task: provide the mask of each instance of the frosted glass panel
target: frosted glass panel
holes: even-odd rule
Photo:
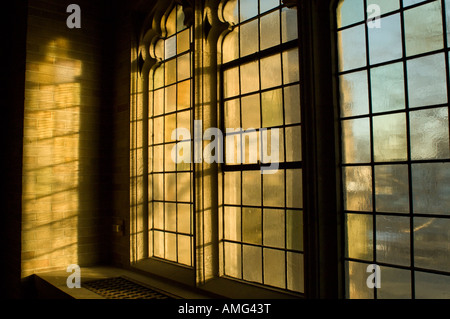
[[[258,20],[253,20],[240,26],[240,40],[241,56],[245,56],[253,53],[258,50],[258,36],[254,36],[258,34]]]
[[[410,217],[388,216],[376,216],[376,247],[377,261],[397,265],[410,266]]]
[[[433,2],[414,8],[405,11],[404,16],[405,29],[406,51],[407,56],[423,53],[443,48],[443,31],[440,1],[431,1]]]
[[[176,114],[172,114],[170,115],[166,115],[164,118],[164,127],[165,137],[164,141],[167,142],[165,143],[173,141],[171,135],[172,137],[172,133],[176,128]]]
[[[285,253],[284,251],[269,249],[264,249],[264,284],[281,288],[285,288],[285,276],[286,274],[284,270],[285,268]]]
[[[411,294],[411,272],[407,270],[400,269],[388,267],[380,267],[381,274],[382,278],[381,287],[377,289],[377,299],[410,299],[412,295]]]
[[[232,243],[224,242],[225,260],[225,275],[237,278],[241,278],[242,273],[241,272],[242,259],[241,258],[241,245]]]
[[[189,265],[190,267],[191,263],[191,238],[190,236],[178,235],[178,262],[182,264]]]
[[[176,218],[177,220],[176,209],[176,204],[172,203],[165,203],[164,206],[165,206],[164,215],[164,229],[168,231],[171,231],[175,232],[176,230],[177,225]]]
[[[340,1],[338,5],[337,12],[337,23],[339,28],[355,23],[359,22],[364,20],[364,10],[365,12],[364,4],[364,0],[346,0],[344,1]]]
[[[280,15],[279,11],[275,11],[271,13],[266,15],[265,15],[260,18],[260,50],[263,50],[279,44],[280,44]]]
[[[352,211],[372,211],[372,177],[371,168],[366,166],[359,167],[345,167],[343,172],[344,192],[344,209]]]
[[[429,163],[425,164],[412,164],[412,181],[414,205],[414,213],[435,214],[439,214],[450,215],[450,163]]]
[[[236,59],[239,58],[239,36],[238,29],[235,29],[229,33],[224,39],[222,47],[222,53],[223,63],[226,63]]]
[[[367,0],[367,6],[374,5],[372,4],[378,5],[381,11],[380,13],[383,14],[391,12],[396,10],[400,8],[399,1],[401,0]]]
[[[236,67],[224,71],[224,94],[225,98],[238,95],[239,93],[239,69],[240,68]]]
[[[406,125],[406,119],[405,114],[392,114],[394,115],[377,116],[373,118],[373,123],[374,155],[375,161],[392,161],[407,160],[407,148]]]
[[[369,289],[366,283],[369,274],[366,271],[368,264],[349,261],[346,264],[346,297],[352,299],[374,299],[374,289]]]
[[[241,200],[241,189],[240,172],[226,172],[224,175],[224,185],[225,189],[224,196],[224,200],[225,204],[230,204],[239,205]]]
[[[189,29],[185,29],[187,30],[183,31],[177,35],[177,54],[184,53],[184,52],[189,50],[190,48],[190,41],[189,34],[190,36],[190,31]]]
[[[154,231],[153,234],[153,241],[154,239],[153,246],[153,255],[157,257],[164,258],[164,233],[159,231]]]
[[[380,212],[409,213],[409,197],[408,174],[408,167],[405,165],[384,165],[382,166],[375,166],[375,184],[376,206],[376,210]]]
[[[293,208],[303,208],[303,191],[302,187],[303,183],[302,178],[302,169],[287,169],[286,172],[286,206]]]
[[[374,64],[397,59],[402,58],[402,40],[401,33],[400,14],[396,14],[380,19],[381,28],[368,28],[369,32],[370,63]]]
[[[155,146],[153,149],[154,167],[154,171],[157,172],[162,172],[164,169],[164,146],[162,145],[158,146]]]
[[[175,162],[172,160],[171,155],[172,148],[174,147],[174,144],[165,144],[164,147],[164,170],[167,171],[175,171]]]
[[[447,81],[445,73],[445,63],[444,54],[437,54],[435,55],[427,56],[407,61],[408,79],[408,90],[410,107],[428,106],[438,104],[447,103]]]
[[[246,64],[241,65],[241,94],[243,94],[255,91],[259,89],[259,78],[258,61],[254,61]],[[239,84],[238,80],[236,79],[235,78],[236,82],[235,85],[238,86]]]
[[[154,144],[158,144],[163,143],[164,139],[164,117],[158,117],[153,119],[153,142]]]
[[[349,120],[345,120],[341,122],[342,128],[342,158],[344,163],[365,163],[370,162],[371,156],[370,130],[370,126],[369,119],[363,118],[364,119]]]
[[[160,89],[155,91],[154,92],[154,116],[156,116],[161,114],[165,111],[163,110],[164,104],[164,89]]]
[[[240,114],[239,99],[234,99],[225,102],[225,127],[228,128],[236,129],[241,127],[240,120]],[[258,116],[259,114],[259,98],[258,100]]]
[[[260,99],[259,94],[254,94],[249,96],[244,97],[241,99],[242,115],[242,127],[245,131],[250,128],[260,128]],[[236,120],[233,121],[236,126],[228,126],[228,128],[236,128],[240,127]],[[230,116],[236,116],[231,114],[230,114]],[[236,114],[239,116],[239,113]]]
[[[165,233],[165,259],[171,260],[172,261],[176,261],[177,259],[177,251],[176,234],[170,233]]]
[[[243,279],[249,281],[261,283],[262,281],[262,249],[258,247],[243,245]]]
[[[153,227],[157,229],[164,229],[164,204],[165,203],[155,202],[153,204]]]
[[[404,78],[403,71],[403,63],[396,63],[380,67],[374,68],[371,71],[372,104],[372,111],[375,113],[396,110],[405,108]]]
[[[428,110],[416,111],[410,113],[411,133],[411,156],[413,160],[428,159],[445,159],[450,157],[449,140],[449,128],[448,107],[443,108],[429,109]]]
[[[303,212],[296,210],[286,210],[286,248],[289,249],[303,251]]]
[[[295,126],[291,127],[285,127],[286,153],[286,161],[290,162],[301,161],[302,159],[302,149],[301,130],[301,126]]]
[[[165,63],[165,84],[166,86],[172,84],[176,82],[177,67],[176,66],[176,59],[173,59]]]
[[[278,0],[260,0],[260,13],[263,13],[278,6],[280,1]]]
[[[417,299],[450,299],[450,276],[429,273],[421,272],[415,272],[415,294]]]
[[[282,8],[281,18],[282,32],[282,42],[284,43],[298,38],[298,30],[297,15],[297,11],[295,8],[289,9],[291,8],[284,8],[286,7]]]
[[[250,205],[257,206],[261,205],[261,173],[258,169],[258,171],[243,171],[242,174],[243,178],[242,185],[242,205]]]
[[[283,125],[283,107],[282,92],[281,88],[276,90],[273,90],[265,92],[261,94],[262,110],[262,126],[267,127],[278,126]]]
[[[164,199],[167,201],[175,201],[176,199],[176,174],[174,173],[170,173],[168,174],[164,174],[165,178],[164,185],[165,194],[164,195]]]
[[[244,207],[242,210],[242,238],[243,242],[254,244],[262,244],[261,229],[262,231],[262,218],[261,209],[255,208],[248,208]]]
[[[366,52],[365,31],[364,26],[366,25],[358,26],[338,32],[338,42],[341,49],[339,61],[339,70],[342,71],[358,68],[366,65]]]
[[[278,170],[273,174],[263,174],[263,205],[265,206],[284,207],[284,170]]]
[[[431,269],[442,271],[450,271],[450,239],[449,234],[450,224],[450,220],[441,218],[430,218],[414,217],[414,263],[416,267]]]
[[[258,0],[240,0],[240,22],[242,22],[258,15]]]
[[[283,84],[287,84],[299,81],[299,62],[298,49],[296,48],[297,49],[293,49],[283,52],[282,56],[283,64]]]
[[[153,174],[153,196],[154,200],[161,200],[165,199],[163,197],[164,186],[163,181],[164,175],[162,174]],[[155,205],[157,204],[156,202]]]
[[[240,207],[224,207],[224,238],[230,240],[241,241],[241,211]]]
[[[304,261],[303,254],[287,252],[287,288],[290,290],[300,292],[304,292]]]
[[[177,37],[175,36],[173,36],[164,41],[165,47],[165,59],[168,59],[176,55],[177,52],[176,47],[177,41],[176,43]]]
[[[189,204],[177,204],[177,210],[178,208],[177,217],[177,222],[178,232],[188,234],[192,233],[191,228],[191,205]]]
[[[367,71],[361,71],[347,74],[340,76],[339,80],[340,90],[340,95],[341,117],[355,116],[358,115],[368,114],[369,110],[369,105]]]
[[[285,244],[285,215],[284,210],[280,209],[264,209],[263,214],[263,232],[264,236],[263,241],[263,245],[266,246],[281,248],[284,248]]]
[[[353,214],[346,214],[346,256],[350,258],[369,260],[373,259],[373,218],[371,215]]]
[[[172,86],[167,87],[163,90],[165,90],[165,113],[169,113],[175,111],[176,109],[176,96],[177,98],[176,89],[176,85],[172,85]]]
[[[281,85],[281,57],[279,53],[275,55],[271,56],[261,59],[261,89],[266,89],[272,87]]]
[[[231,0],[227,1],[225,6],[223,10],[223,16],[225,20],[231,24],[235,24],[239,23],[239,11],[238,13],[239,8],[238,4],[238,0]]]
[[[180,81],[184,80],[190,77],[190,54],[188,53],[177,58],[177,70],[178,68],[177,76],[178,76],[177,80]]]
[[[295,85],[284,88],[284,97],[285,119],[285,124],[287,125],[291,124],[300,123],[301,119],[300,95],[300,89],[299,85]]]
[[[189,173],[178,173],[177,176],[177,201],[185,202],[189,202],[191,200],[190,193],[190,188],[191,182],[190,178],[191,174]]]

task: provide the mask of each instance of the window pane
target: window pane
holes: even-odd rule
[[[386,216],[376,216],[376,247],[377,261],[397,265],[409,266],[411,261],[410,254],[410,217]]]
[[[177,259],[177,249],[176,234],[169,233],[165,233],[165,259],[171,260],[172,261],[176,261]]]
[[[371,71],[372,104],[372,112],[381,112],[402,109],[406,108],[405,107],[404,78],[403,71],[403,63],[397,63],[375,68],[374,67]]]
[[[412,159],[444,159],[450,157],[449,140],[449,130],[448,107],[443,108],[429,109],[428,110],[416,111],[410,113],[411,133],[411,155]]]
[[[164,130],[165,134],[165,142],[171,142],[172,140],[171,136],[173,131],[176,129],[176,114],[170,114],[172,115],[168,115],[164,116],[165,122],[164,124],[165,126]]]
[[[176,60],[174,59],[165,63],[165,85],[169,85],[176,82]]]
[[[177,109],[179,110],[183,109],[188,108],[191,106],[191,101],[190,96],[191,98],[190,89],[191,91],[190,84],[190,80],[188,80],[177,84]]]
[[[437,54],[435,55],[427,56],[407,61],[409,105],[411,107],[416,107],[447,103],[447,82],[445,72],[445,63],[444,54]]]
[[[191,182],[190,177],[190,173],[178,173],[177,176],[177,201],[188,202],[191,200],[190,193],[190,188]]]
[[[285,252],[283,251],[271,249],[264,249],[264,284],[281,288],[285,288],[285,270],[284,272],[285,266]]]
[[[278,209],[264,209],[263,214],[263,224],[264,228],[263,230],[264,238],[263,242],[264,246],[269,246],[273,247],[284,248],[285,244],[285,221],[284,210]]]
[[[190,31],[191,30],[187,29],[186,30],[182,32],[177,35],[177,54],[179,54],[189,50],[190,48],[190,39],[189,34],[190,36]]]
[[[154,92],[154,116],[156,116],[161,114],[165,111],[163,110],[164,104],[164,89],[160,89],[155,91]]]
[[[239,69],[240,68],[237,67],[230,69],[224,71],[224,94],[225,98],[238,95],[239,93]]]
[[[283,7],[282,10],[281,20],[282,26],[282,42],[284,43],[298,38],[297,14],[297,10],[296,7],[292,8],[287,8]]]
[[[277,54],[261,59],[261,89],[264,89],[272,87],[281,85],[281,61],[280,56],[281,55]]]
[[[242,128],[245,130],[249,128],[260,128],[260,103],[259,94],[255,94],[241,98],[242,110]],[[228,126],[231,128],[238,128],[240,123],[233,123],[238,125],[236,126]],[[240,114],[238,113],[236,114],[231,114],[228,116],[235,116]]]
[[[244,207],[242,210],[242,240],[247,243],[258,244],[262,244],[261,231],[262,227],[262,222],[261,209],[257,208],[248,208]]]
[[[177,52],[176,47],[177,42],[176,41],[177,37],[175,36],[171,36],[173,37],[169,38],[164,42],[165,46],[165,59],[168,59],[176,55]]]
[[[240,122],[240,114],[239,103],[239,99],[232,99],[234,100],[226,101],[225,104],[225,127],[227,128],[231,128],[236,129],[240,127],[241,127]],[[258,100],[258,107],[259,109],[259,98]],[[259,110],[258,109],[258,114],[259,114]]]
[[[164,139],[164,117],[161,116],[161,117],[154,118],[153,123],[153,142],[154,144],[158,144],[163,143]]]
[[[154,89],[156,89],[160,88],[164,86],[164,64],[163,64],[154,70]]]
[[[258,0],[240,0],[240,22],[242,22],[258,15]]]
[[[359,167],[344,167],[343,177],[344,187],[344,209],[352,211],[372,211],[372,179],[371,168],[366,166]]]
[[[407,158],[406,122],[405,114],[392,114],[394,115],[377,116],[373,118],[373,125],[374,153],[375,161],[391,161],[406,160]]]
[[[286,210],[286,248],[289,249],[301,251],[303,250],[303,212],[296,210]]]
[[[304,292],[304,267],[303,254],[287,252],[287,288],[290,290],[300,292]]]
[[[283,63],[283,83],[286,84],[299,81],[299,62],[298,49],[296,48],[297,49],[293,49],[286,51],[284,51],[282,55]]]
[[[375,184],[376,206],[376,210],[382,212],[407,213],[409,212],[409,197],[408,174],[408,167],[405,165],[384,165],[375,167]]]
[[[373,259],[373,218],[371,215],[355,214],[346,214],[346,256],[350,258],[360,259],[369,261]]]
[[[175,163],[172,159],[171,154],[172,150],[175,145],[176,144],[165,144],[164,147],[164,171],[175,171]]]
[[[279,11],[275,11],[271,13],[260,18],[260,50],[263,50],[279,44],[280,44],[280,15]]]
[[[342,159],[344,163],[365,163],[370,162],[371,157],[370,138],[370,126],[369,119],[363,118],[364,119],[349,120],[345,120],[341,122],[342,130]]]
[[[337,11],[337,15],[338,27],[343,27],[354,23],[359,22],[364,20],[364,0],[346,0],[344,1],[340,1],[338,5]]]
[[[259,78],[258,61],[251,62],[241,65],[241,94],[249,93],[255,91],[259,89]],[[239,86],[239,80],[235,78],[236,82],[234,85]],[[235,93],[238,94],[239,92]]]
[[[178,263],[184,264],[190,266],[191,264],[191,237],[189,236],[178,235]]]
[[[368,0],[367,3],[368,6],[374,4],[379,6],[381,11],[380,14],[383,14],[394,11],[399,9],[400,5],[399,4],[399,0]]]
[[[381,287],[377,289],[377,299],[411,299],[411,272],[407,270],[400,269],[388,267],[380,267],[382,282]]]
[[[272,174],[263,174],[263,206],[269,206],[284,207],[284,170],[278,170]]]
[[[230,240],[241,241],[241,211],[240,207],[224,207],[224,238]]]
[[[232,29],[234,30],[227,34],[223,41],[222,50],[222,55],[223,63],[226,63],[236,59],[239,58],[239,36],[238,29]]]
[[[175,111],[176,109],[176,85],[173,85],[165,88],[165,113],[169,113]]]
[[[450,163],[427,163],[423,164],[412,164],[412,181],[414,205],[414,213],[433,214],[441,214],[450,215]]]
[[[401,35],[400,14],[396,14],[378,20],[382,27],[378,28],[368,28],[369,32],[370,64],[374,64],[397,59],[402,58],[402,40]]]
[[[241,56],[245,56],[253,53],[258,51],[258,36],[254,36],[258,34],[258,20],[254,20],[240,26],[240,44]]]
[[[279,0],[260,0],[260,13],[263,13],[278,6],[279,6]]]
[[[160,146],[155,146],[153,149],[154,155],[153,153],[154,161],[154,171],[157,172],[162,172],[164,169],[164,146],[162,145],[158,145]]]
[[[299,85],[295,85],[284,88],[284,96],[285,118],[285,125],[300,123],[301,122],[300,93],[300,89]]]
[[[442,271],[450,271],[450,237],[449,239],[450,220],[441,218],[428,218],[414,217],[414,264],[416,267],[432,269]]]
[[[261,97],[262,101],[262,126],[267,127],[278,126],[283,125],[283,110],[282,91],[280,88],[275,90],[269,91],[262,93]]]
[[[176,204],[170,203],[165,203],[164,206],[165,206],[164,215],[164,225],[165,225],[164,229],[170,231],[176,231],[176,225],[177,227],[176,218],[177,218],[176,213]]]
[[[160,229],[160,230],[164,229],[164,204],[159,202],[154,202],[153,205],[153,227],[156,229]],[[153,176],[163,176],[158,174]]]
[[[415,272],[415,294],[416,298],[421,299],[450,299],[450,276],[429,273],[421,272]]]
[[[364,25],[354,27],[338,32],[338,42],[340,50],[339,66],[339,70],[342,71],[358,68],[366,65],[366,53],[365,32]],[[345,1],[344,4],[348,2],[349,1]]]
[[[440,1],[433,1],[429,3],[415,8],[413,8],[405,11],[404,16],[405,29],[406,51],[408,56],[427,52],[443,48],[443,32]]]
[[[301,131],[301,126],[294,126],[292,127],[285,127],[286,151],[286,161],[289,162],[302,161],[302,154]]]
[[[163,194],[164,188],[164,178],[163,180],[164,175],[162,174],[153,174],[153,199],[156,200],[163,200],[164,198]],[[155,212],[156,214],[156,205],[159,203],[154,203],[155,207],[154,213]],[[161,210],[162,212],[162,207]]]
[[[368,84],[367,75],[367,71],[361,71],[347,74],[340,76],[339,80],[340,90],[340,95],[341,117],[353,116],[358,115],[367,114],[369,111]]]
[[[177,222],[178,232],[188,234],[192,233],[191,228],[191,205],[189,204],[177,204],[178,209],[177,216]]]
[[[241,256],[241,245],[232,243],[224,242],[225,260],[225,275],[237,278],[241,278],[242,275],[241,270],[242,261]]]
[[[177,60],[178,66],[177,64],[178,71],[177,73],[178,77],[178,81],[181,81],[190,77],[190,53],[187,53],[177,58]]]
[[[164,200],[169,201],[176,201],[176,174],[174,173],[167,173],[169,174],[164,174],[164,179],[165,177],[164,184],[164,192],[165,190],[164,196]]]
[[[183,7],[180,5],[178,5],[177,8],[177,32],[178,32],[182,30],[186,27],[184,23],[185,16],[184,14]]]
[[[164,258],[164,233],[159,231],[154,231],[153,234],[154,245],[153,246],[154,250],[153,251],[153,255],[157,257]]]
[[[225,186],[224,195],[224,203],[226,204],[230,204],[239,205],[241,201],[241,181],[240,172],[226,172],[224,175],[224,188]]]
[[[261,283],[262,281],[262,249],[258,247],[243,245],[243,279],[249,281]]]
[[[302,208],[303,206],[302,171],[301,169],[287,169],[286,172],[286,206],[293,208]]]

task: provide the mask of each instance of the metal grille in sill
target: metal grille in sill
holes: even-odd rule
[[[150,288],[139,284],[128,279],[123,277],[113,277],[115,278],[110,278],[91,281],[82,283],[83,287],[92,291],[108,299],[173,299],[174,297],[156,290]]]

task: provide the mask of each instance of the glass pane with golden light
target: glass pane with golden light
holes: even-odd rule
[[[292,250],[303,251],[303,212],[298,210],[286,210],[286,248]]]
[[[260,51],[274,46],[280,44],[280,15],[279,11],[275,11],[271,13],[266,15],[265,15],[260,18]],[[256,38],[255,36],[252,37]]]
[[[177,142],[177,145],[179,145],[179,150],[177,156],[179,160],[179,161],[176,165],[177,171],[187,171],[191,169],[191,165],[192,157],[191,159],[192,151],[192,145],[191,141],[184,141],[180,142]],[[184,151],[189,152],[189,154],[185,154]],[[188,160],[183,160],[186,158]]]
[[[284,289],[286,284],[286,272],[284,271],[285,267],[285,252],[280,250],[270,249],[265,248],[263,252],[264,256],[264,284],[267,285],[276,287]]]
[[[279,169],[272,174],[263,174],[263,206],[281,207],[285,207],[284,190],[285,192],[284,183],[284,170]]]
[[[190,53],[188,53],[178,57],[177,60],[178,65],[177,66],[178,70],[177,74],[178,78],[178,82],[186,79],[190,77]]]
[[[283,125],[283,108],[282,93],[282,89],[275,89],[277,90],[266,91],[261,94],[262,110],[262,126],[265,127],[279,126]]]
[[[436,108],[418,111],[410,112],[410,128],[411,150],[411,156],[413,160],[428,159],[447,159],[450,157],[449,138],[449,125],[448,110],[447,106],[442,108]]]
[[[239,205],[241,201],[241,179],[240,172],[225,172],[224,175],[224,203],[226,204]]]
[[[179,112],[177,114],[177,129],[186,129],[189,131],[191,131],[191,111],[189,110],[181,112]],[[188,137],[183,137],[186,138]]]
[[[191,187],[190,189],[191,182],[190,178],[191,176],[189,172],[185,173],[178,173],[177,176],[177,201],[184,202],[189,202],[191,199]]]
[[[286,151],[286,161],[289,162],[302,161],[302,151],[301,130],[301,126],[297,126],[287,127],[285,129]]]
[[[361,263],[357,262],[347,261],[345,269],[346,275],[346,297],[352,299],[374,299],[374,289],[370,289],[367,284],[367,280],[368,276],[367,269],[368,263]]]
[[[164,230],[164,203],[158,202],[154,202],[153,205],[153,228],[162,230],[163,228]],[[163,175],[157,174],[160,176],[162,176]]]
[[[191,107],[191,82],[190,80],[186,80],[177,84],[177,110],[180,110]]]
[[[298,30],[297,13],[297,9],[296,7],[292,8],[289,8],[283,7],[281,13],[282,38],[282,40],[283,44],[284,43],[298,38]]]
[[[241,94],[244,94],[259,90],[259,78],[258,61],[255,61],[241,65],[240,73],[241,81]],[[237,83],[233,85],[239,85],[239,81]]]
[[[176,85],[172,85],[170,86],[165,88],[165,113],[169,113],[175,111],[176,109]]]
[[[175,171],[175,163],[172,159],[171,154],[172,150],[175,146],[175,144],[171,144],[165,144],[164,147],[164,171]]]
[[[171,231],[176,231],[177,222],[176,224],[177,217],[176,204],[172,203],[166,203],[168,202],[164,203],[165,208],[164,213],[164,230]]]
[[[374,157],[375,161],[392,161],[407,160],[406,120],[406,116],[402,112],[401,114],[397,114],[381,116],[377,116],[373,118],[373,129]]]
[[[172,114],[164,116],[164,130],[165,136],[164,140],[167,144],[167,142],[171,142],[172,140],[171,136],[176,127],[176,114]]]
[[[297,48],[286,51],[284,51],[282,55],[283,65],[283,84],[287,84],[299,81],[299,63],[298,48]]]
[[[445,58],[443,53],[410,60],[407,61],[407,75],[408,85],[409,107],[416,107],[447,103],[447,80],[445,72]]]
[[[376,210],[380,212],[407,213],[409,212],[409,197],[408,174],[408,169],[407,165],[377,165],[375,168],[375,188]]]
[[[153,165],[155,173],[156,172],[162,172],[164,169],[164,145],[158,145],[153,148],[153,153],[154,165]]]
[[[154,116],[160,115],[163,114],[164,110],[164,89],[160,89],[155,91],[154,92]]]
[[[176,174],[174,173],[167,173],[165,174],[164,175],[164,200],[169,201],[176,201]]]
[[[242,207],[242,241],[246,243],[256,244],[258,245],[262,244],[261,232],[262,226],[262,214],[260,208],[254,208]]]
[[[170,85],[176,82],[176,73],[177,75],[176,60],[174,59],[171,60],[165,63],[165,86]]]
[[[260,283],[262,282],[262,248],[247,245],[243,245],[243,279],[248,281]]]
[[[265,89],[281,85],[281,58],[280,54],[277,54],[261,59],[261,89]]]
[[[356,72],[345,74],[339,77],[340,95],[340,107],[341,117],[354,116],[359,115],[368,114],[369,110],[368,80],[367,71],[359,71],[361,72]],[[377,99],[377,84],[374,82],[375,94],[374,98]]]
[[[153,234],[153,256],[161,258],[164,258],[164,233],[160,231],[154,231]]]
[[[345,234],[346,238],[345,243],[346,241],[346,257],[370,261],[373,259],[373,218],[371,215],[359,214],[345,214],[345,223],[346,229]]]
[[[241,241],[241,207],[224,207],[224,239],[236,241]]]
[[[287,281],[287,289],[298,292],[304,292],[304,259],[303,254],[290,252],[287,252]]]
[[[301,121],[301,117],[300,94],[300,89],[299,85],[289,86],[284,88],[284,101],[285,123],[286,125],[300,123]]]
[[[283,128],[275,128],[271,129],[267,129],[260,132],[262,149],[261,160],[262,163],[269,163],[284,162],[284,130]],[[278,147],[278,155],[275,153]],[[278,134],[278,139],[276,138],[276,134]]]
[[[179,263],[190,266],[191,264],[191,250],[192,252],[191,245],[191,236],[177,235],[178,237],[178,263]]]
[[[231,32],[226,35],[223,41],[222,50],[222,62],[225,63],[232,61],[238,58],[239,58],[239,34],[238,29],[234,28]]]
[[[280,248],[285,248],[285,216],[284,209],[263,209],[263,245],[266,246]]]
[[[443,48],[442,10],[440,1],[432,1],[432,2],[407,10],[405,10],[404,15],[406,54],[409,56],[437,50]]]
[[[351,211],[372,211],[372,174],[370,166],[356,166],[354,167],[346,167],[343,169],[344,199],[344,209]]]
[[[258,33],[258,20],[253,20],[240,26],[240,48],[241,52],[240,53],[241,57],[254,53],[258,50],[258,37],[256,36]]]
[[[260,156],[259,143],[260,135],[258,131],[249,129],[244,133],[242,135],[242,155],[241,159],[242,163],[249,164],[256,164],[258,161]]]
[[[161,64],[160,66],[155,69],[154,74],[154,82],[153,80],[154,85],[154,89],[156,89],[160,88],[164,86],[164,64]]]
[[[341,121],[342,137],[342,159],[344,163],[366,163],[370,162],[371,158],[370,127],[370,123],[368,118],[361,118],[363,119],[347,120]]]
[[[187,234],[191,234],[192,233],[191,220],[191,204],[182,204],[178,203],[177,206],[178,210],[177,215],[177,231],[181,233]]]
[[[286,169],[286,206],[292,208],[303,208],[303,198],[302,169]]]
[[[240,122],[240,116],[239,99],[234,99],[225,102],[225,128],[233,128],[233,129],[241,127]],[[258,107],[259,105],[259,99],[258,101]],[[258,114],[259,116],[259,111]]]
[[[176,261],[177,259],[177,241],[176,234],[170,233],[165,233],[165,254],[164,258],[169,260],[172,261]]]
[[[257,206],[261,205],[261,173],[258,169],[258,171],[242,171],[242,205],[248,205]]]
[[[164,118],[160,116],[153,119],[153,143],[155,144],[159,144],[163,142],[163,135],[164,125],[163,120]]]
[[[153,199],[156,200],[163,200],[164,198],[164,178],[163,174],[153,174]],[[155,205],[155,211],[153,212],[156,212],[156,207]]]
[[[239,93],[239,67],[235,67],[224,71],[224,97],[226,98],[238,95]]]
[[[410,266],[411,262],[410,251],[410,217],[392,216],[384,216],[376,215],[376,251],[377,261],[397,265]]]
[[[241,267],[242,263],[241,250],[241,245],[239,244],[224,242],[225,263],[225,267],[224,271],[225,275],[236,278],[241,278],[242,276]]]
[[[190,31],[188,28],[177,35],[177,54],[180,54],[185,52],[189,50],[190,48]]]
[[[259,94],[254,94],[249,96],[244,97],[241,99],[242,115],[242,128],[245,130],[249,128],[260,128],[260,105]],[[238,128],[239,125],[235,126],[230,126],[230,128]],[[237,122],[232,124],[238,124]],[[228,116],[232,116],[231,114]]]

